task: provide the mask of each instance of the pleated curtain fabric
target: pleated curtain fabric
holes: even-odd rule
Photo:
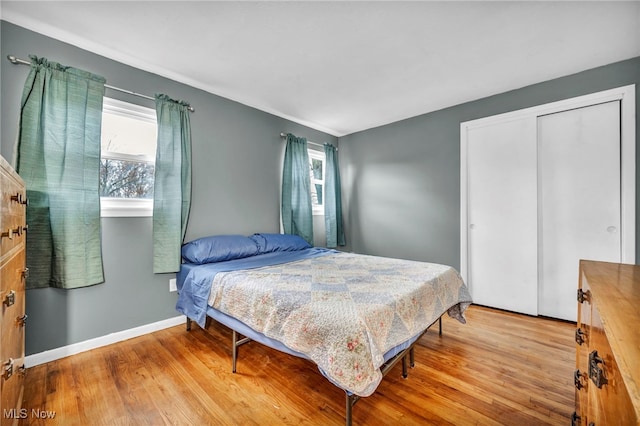
[[[281,211],[284,233],[300,236],[313,246],[313,222],[310,183],[310,169],[306,138],[299,138],[291,134],[287,134],[287,138],[283,169],[282,190]]]
[[[181,247],[186,231],[191,202],[191,133],[189,111],[189,105],[181,101],[175,101],[165,95],[160,94],[156,97],[156,106],[158,133],[155,173],[153,219],[153,273],[170,273],[179,271],[181,260]]]
[[[104,281],[101,246],[99,179],[101,121],[105,79],[85,71],[51,62],[31,55],[31,68],[23,90],[18,140],[16,150],[16,169],[25,182],[28,195],[26,261],[30,272],[27,282],[27,288],[55,287],[68,289],[93,285]]]
[[[332,144],[324,144],[325,160],[325,177],[324,204],[326,239],[327,247],[332,248],[339,246],[345,246],[346,243],[343,226],[341,195],[341,186],[337,150]]]

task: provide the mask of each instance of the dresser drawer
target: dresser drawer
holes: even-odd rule
[[[0,252],[4,254],[10,252],[15,247],[24,243],[26,230],[25,214],[26,210],[26,192],[21,184],[14,176],[9,174],[4,168],[0,168],[0,194],[1,198],[0,203],[2,211],[0,215],[0,234],[1,242]]]
[[[606,335],[596,306],[592,311],[591,342],[589,356],[590,365],[588,393],[591,402],[587,415],[588,421],[596,425],[638,425],[632,403]],[[598,387],[599,375],[603,379]]]
[[[2,303],[2,345],[0,349],[1,362],[4,362],[7,357],[19,358],[24,356],[23,342],[24,340],[24,327],[25,303],[25,251],[21,250],[9,259],[4,259],[5,261],[0,269],[0,296]]]

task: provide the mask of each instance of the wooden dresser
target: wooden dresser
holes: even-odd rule
[[[23,413],[21,407],[24,385],[25,332],[24,328],[26,319],[25,308],[25,279],[28,271],[25,266],[26,216],[26,194],[23,181],[4,159],[0,156],[0,235],[0,299],[2,306],[0,361],[1,384],[0,389],[0,425],[15,424]]]
[[[580,273],[578,295],[578,317],[576,333],[576,369],[574,376],[576,391],[576,411],[571,422],[575,425],[595,426],[616,425],[640,425],[640,266],[581,260],[580,265]]]

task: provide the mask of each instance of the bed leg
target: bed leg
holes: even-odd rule
[[[237,353],[238,349],[237,338],[237,332],[234,330],[232,330],[232,373],[236,373]]]
[[[191,320],[188,316],[186,319],[186,330],[189,331],[191,330]]]
[[[231,329],[232,333],[232,372],[236,374],[236,369],[238,354],[238,349],[240,346],[250,342],[251,339],[240,334],[235,331],[236,330]],[[242,337],[239,340],[238,336]]]
[[[410,367],[413,368],[415,367],[415,360],[414,347],[412,346],[409,353],[410,361]]]
[[[345,391],[346,399],[345,425],[347,426],[351,426],[352,424],[352,411],[353,407],[360,397],[354,394],[350,394],[346,392]]]
[[[406,354],[404,355],[402,359],[402,377],[406,379],[408,377],[407,364],[407,358]]]
[[[442,336],[442,317],[440,317],[438,321],[439,321],[439,336]]]

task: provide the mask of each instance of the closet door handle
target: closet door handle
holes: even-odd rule
[[[617,227],[615,226],[610,226],[606,228],[607,232],[611,234],[615,234],[617,231]]]

